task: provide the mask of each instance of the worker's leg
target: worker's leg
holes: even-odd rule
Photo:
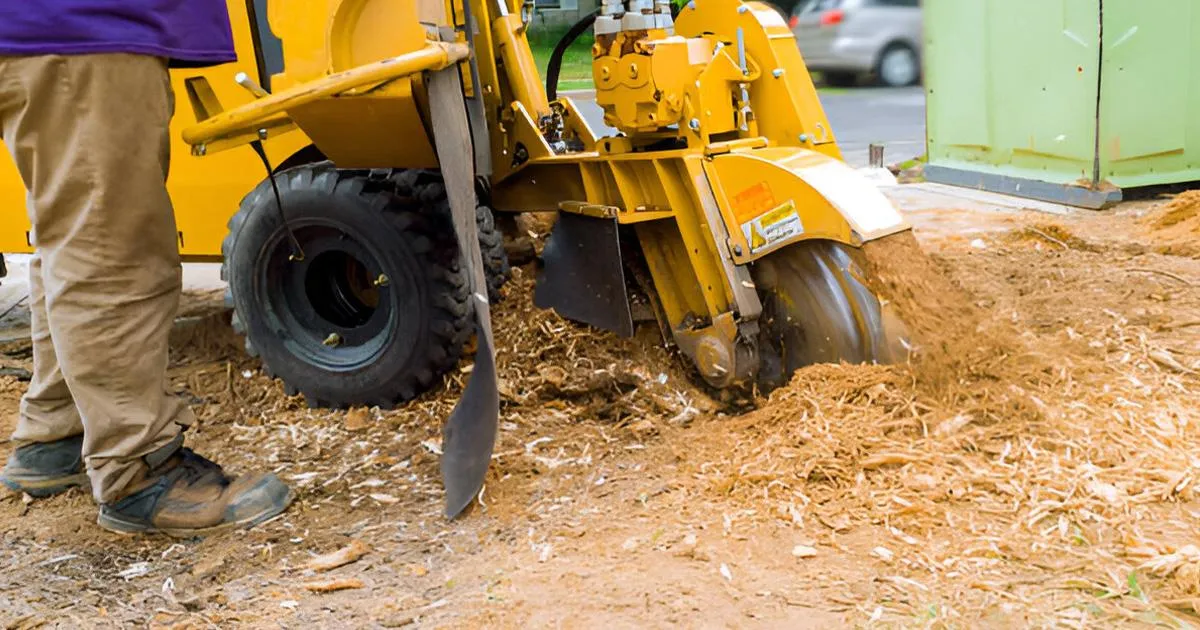
[[[35,254],[29,262],[29,296],[34,370],[27,391],[22,399],[16,427],[12,439],[17,445],[0,475],[0,482],[13,489],[35,496],[51,496],[87,482],[82,456],[83,425],[68,387],[62,375],[51,339],[45,304],[40,256]]]
[[[83,425],[73,399],[59,367],[51,339],[45,304],[40,256],[35,254],[29,262],[28,279],[34,370],[26,393],[22,399],[16,427],[11,439],[17,444],[0,477],[0,482],[14,489],[36,496],[48,496],[87,482],[83,473],[82,446]],[[0,136],[3,136],[5,117],[20,111],[25,100],[25,91],[7,63],[0,62]]]
[[[293,499],[292,491],[272,474],[227,475],[218,465],[182,447],[181,429],[193,420],[187,408],[166,390],[167,336],[178,305],[181,271],[173,213],[165,186],[169,157],[168,124],[173,107],[165,62],[154,58],[129,55],[90,55],[70,57],[0,58],[0,123],[31,196],[34,242],[41,257],[45,307],[55,357],[80,414],[84,430],[82,450],[96,498],[102,503],[98,523],[120,532],[158,532],[189,537],[217,529],[261,523],[284,511]],[[61,444],[61,440],[21,447],[14,453]],[[20,98],[11,98],[15,80]]]
[[[158,58],[130,55],[90,55],[86,56],[7,58],[5,72],[24,91],[21,106],[5,115],[3,134],[30,191],[34,241],[41,258],[46,313],[54,352],[43,352],[41,358],[56,357],[81,417],[85,435],[83,450],[96,499],[103,502],[118,498],[148,471],[143,457],[172,442],[192,416],[179,399],[165,391],[168,333],[178,305],[181,272],[172,207],[164,186],[169,160],[168,122],[173,110],[166,64]],[[39,384],[47,391],[33,391],[27,407],[37,409],[56,393],[52,374]],[[21,429],[48,431],[31,412]]]
[[[83,425],[73,398],[61,371],[53,346],[47,317],[43,285],[41,257],[35,253],[29,263],[29,299],[33,353],[33,374],[26,392],[21,401],[17,425],[12,438],[18,444],[33,442],[44,443],[82,435]]]

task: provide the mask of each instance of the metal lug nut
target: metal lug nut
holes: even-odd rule
[[[373,282],[373,285],[377,287],[384,287],[389,285],[390,280],[387,275],[381,273]]]
[[[336,347],[342,344],[342,339],[338,333],[334,332],[328,335],[322,343],[328,347]]]

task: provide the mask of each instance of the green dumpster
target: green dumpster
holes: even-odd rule
[[[1200,1],[1184,0],[924,0],[925,18],[928,180],[1086,207],[1098,208],[1121,199],[1121,189],[1200,180]]]

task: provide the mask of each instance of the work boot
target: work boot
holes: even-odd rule
[[[50,442],[25,444],[16,448],[9,458],[0,476],[0,483],[12,490],[25,493],[38,498],[48,497],[65,491],[73,487],[88,485],[88,479],[84,467],[82,452],[83,435]]]
[[[132,493],[120,499],[101,505],[98,523],[103,528],[120,533],[162,533],[172,537],[189,538],[235,528],[248,529],[283,512],[295,497],[291,489],[273,474],[252,474],[235,477],[226,474],[220,466],[186,448],[177,448],[159,464],[154,461],[154,453],[145,458],[151,468]]]

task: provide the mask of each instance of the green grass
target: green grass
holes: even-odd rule
[[[907,170],[927,162],[927,156],[923,154],[902,162],[896,166],[901,170]],[[1083,543],[1086,544],[1086,539]]]
[[[559,91],[593,88],[592,73],[592,60],[591,49],[594,39],[591,33],[584,33],[564,53],[558,85]],[[551,53],[566,29],[531,29],[528,38],[535,60],[544,80]]]

